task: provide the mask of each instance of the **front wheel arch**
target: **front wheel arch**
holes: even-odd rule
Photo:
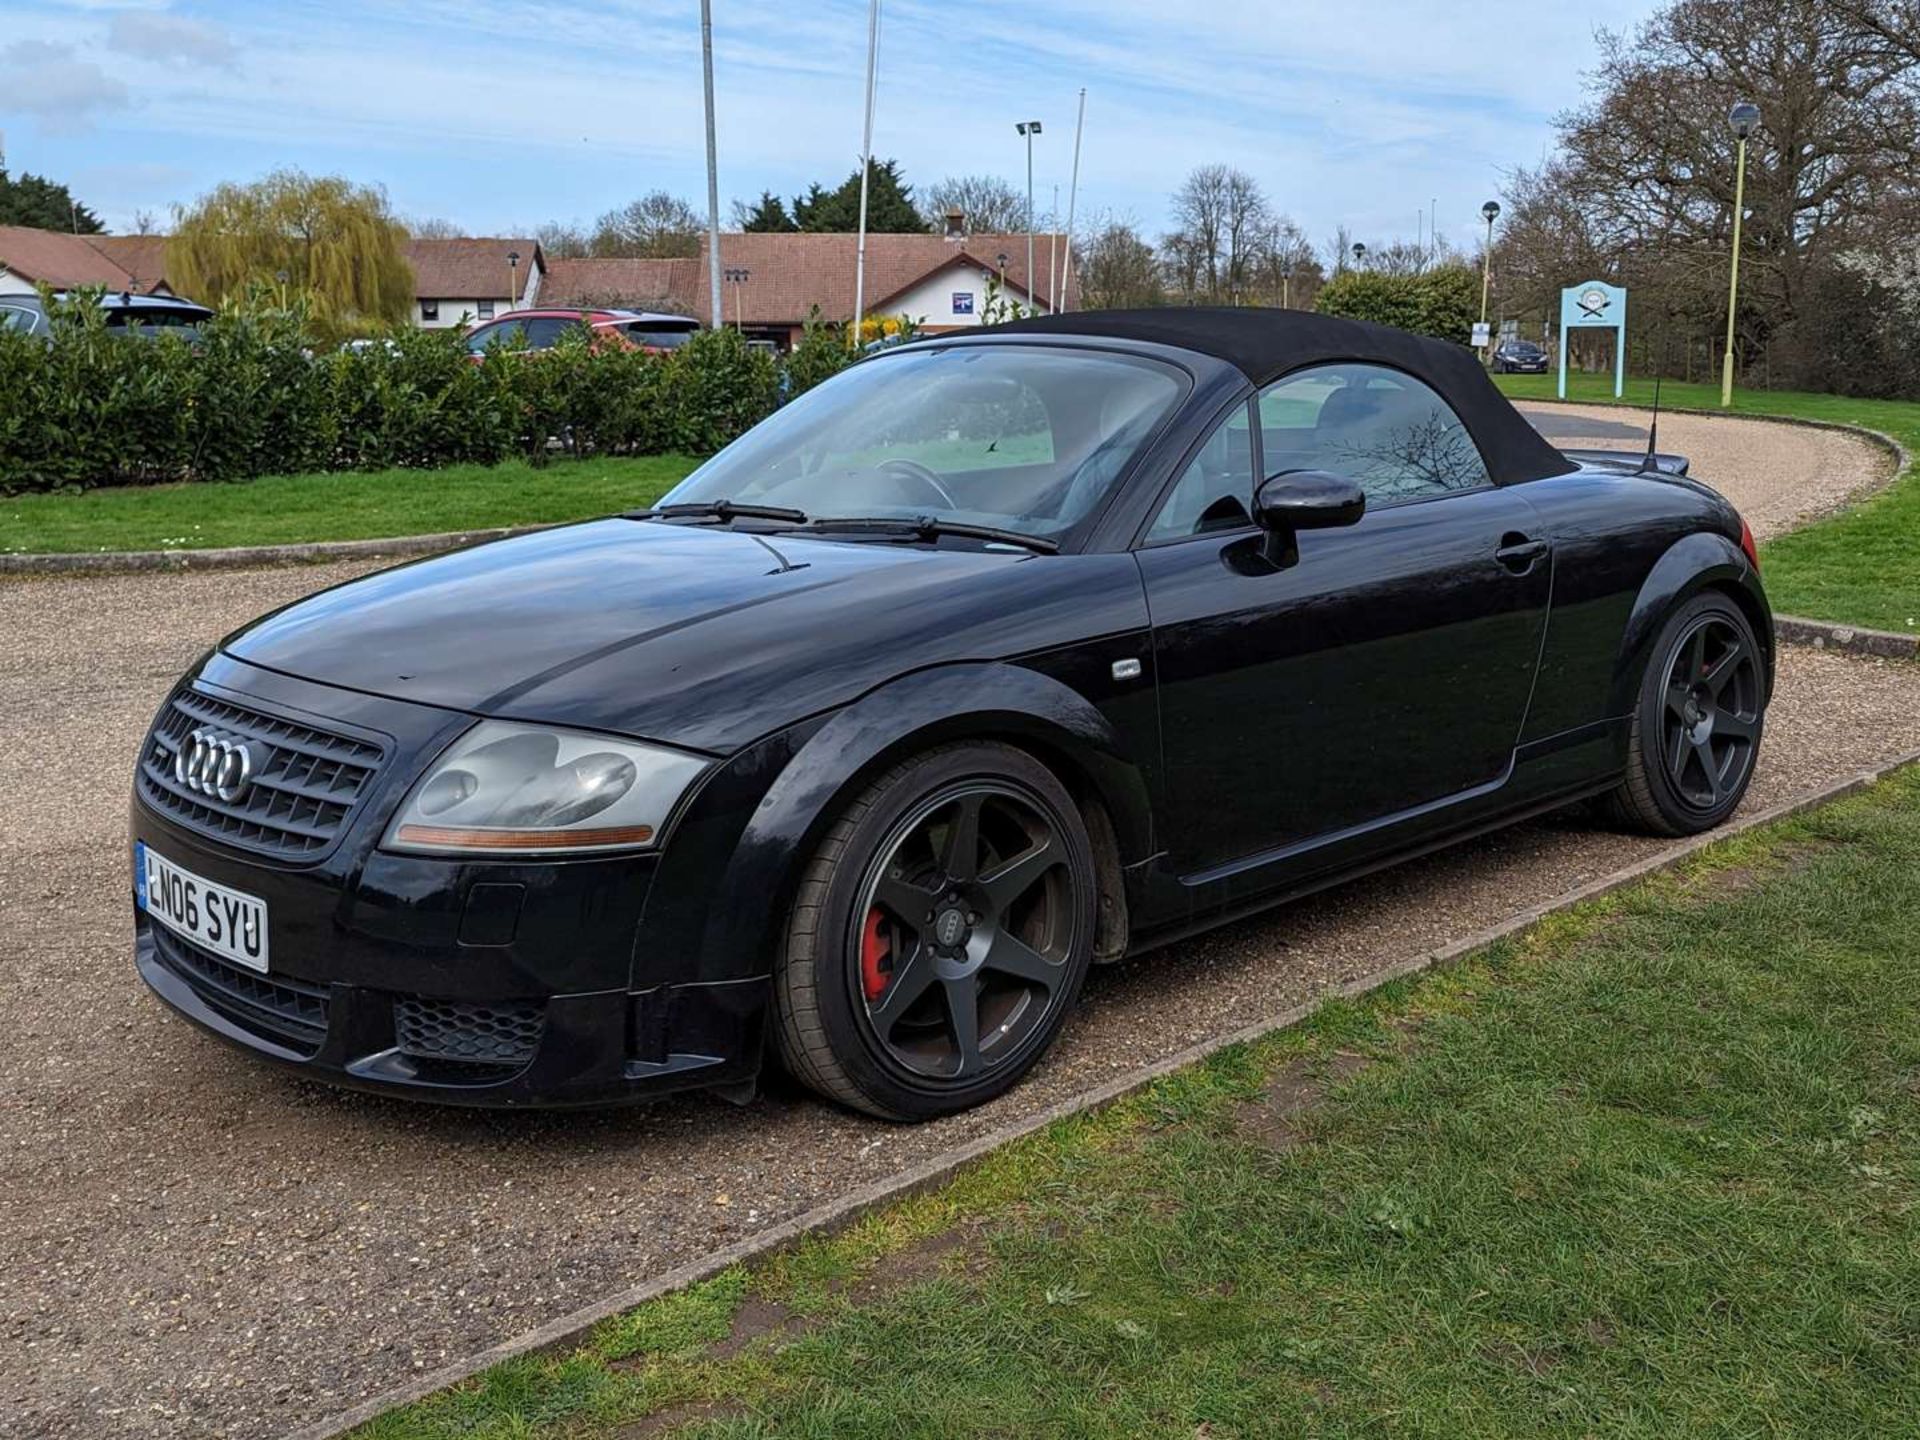
[[[768,974],[801,871],[840,809],[877,777],[910,755],[962,740],[990,740],[1020,748],[1051,770],[1079,804],[1101,860],[1102,891],[1125,867],[1151,855],[1152,825],[1146,777],[1101,712],[1078,693],[1041,672],[1001,663],[969,663],[915,672],[879,688],[809,729],[755,806],[708,905],[701,944],[703,971],[743,976]],[[1124,949],[1125,901],[1119,894],[1102,909],[1101,959]],[[1116,943],[1112,918],[1117,915],[1120,934]]]

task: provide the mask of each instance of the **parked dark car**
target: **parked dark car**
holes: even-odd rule
[[[198,327],[215,313],[207,307],[175,296],[139,295],[121,292],[104,294],[99,298],[108,329],[142,338],[153,338],[165,334],[178,334],[190,340],[197,335]],[[51,330],[46,308],[37,294],[0,296],[0,325],[29,334],[46,335]],[[70,298],[62,292],[54,298],[63,301]]]
[[[474,328],[466,337],[467,348],[478,360],[494,345],[518,352],[550,349],[576,327],[586,327],[590,344],[661,353],[681,347],[700,328],[698,322],[688,317],[628,310],[570,309],[518,309]]]
[[[1502,342],[1493,352],[1492,367],[1497,373],[1526,373],[1547,374],[1550,366],[1548,354],[1540,345],[1524,340],[1511,339]]]
[[[1465,348],[1321,316],[1239,309],[1068,314],[907,345],[862,362],[800,397],[705,464],[654,508],[469,549],[353,580],[237,630],[191,669],[163,704],[137,760],[131,815],[137,968],[163,999],[216,1035],[304,1074],[425,1099],[493,1105],[586,1105],[709,1085],[743,1098],[771,1053],[822,1094],[878,1115],[917,1120],[1000,1093],[1047,1050],[1093,963],[1116,959],[1517,818],[1598,796],[1616,818],[1670,836],[1719,825],[1742,799],[1761,741],[1775,646],[1751,537],[1732,507],[1673,460],[1565,456],[1528,427]]]

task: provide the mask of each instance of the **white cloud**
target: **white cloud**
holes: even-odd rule
[[[233,40],[217,26],[182,16],[145,11],[116,11],[110,19],[107,41],[109,49],[152,61],[174,59],[220,68],[233,68],[239,54]]]
[[[125,108],[130,102],[127,87],[94,62],[81,57],[72,46],[36,40],[20,40],[0,50],[0,113],[11,112],[33,116],[49,132],[68,135],[86,130],[99,113]]]

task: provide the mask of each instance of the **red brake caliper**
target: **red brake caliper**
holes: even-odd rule
[[[869,1003],[877,1001],[886,990],[891,974],[891,943],[882,931],[884,914],[877,906],[870,909],[863,928],[861,951],[861,972],[865,997]]]

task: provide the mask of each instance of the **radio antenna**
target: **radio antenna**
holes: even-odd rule
[[[1656,471],[1657,438],[1662,378],[1667,360],[1667,349],[1668,329],[1663,323],[1661,337],[1659,362],[1656,366],[1652,411],[1649,426],[1647,449],[1639,473]]]

